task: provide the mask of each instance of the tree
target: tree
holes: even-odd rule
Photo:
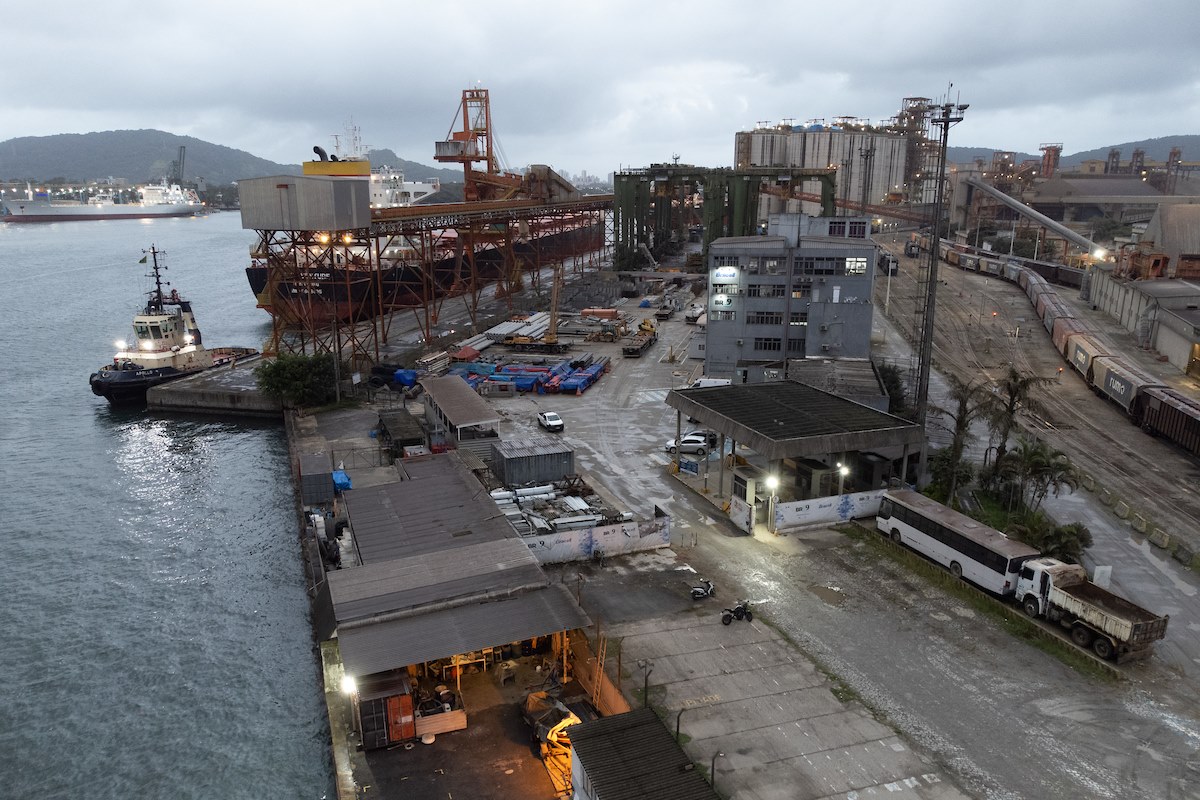
[[[953,508],[956,504],[955,497],[960,475],[959,467],[966,447],[973,439],[970,431],[971,425],[987,410],[988,396],[985,383],[981,380],[972,380],[965,383],[955,375],[949,375],[947,379],[949,384],[949,398],[954,404],[952,409],[947,409],[936,406],[931,406],[936,413],[949,418],[952,437],[951,443],[947,450],[945,469],[948,480],[947,497],[947,505]],[[969,469],[965,480],[970,480]]]
[[[309,356],[283,354],[272,360],[263,362],[254,370],[260,389],[269,396],[279,399],[288,407],[308,407],[322,405],[331,401],[336,396],[334,359],[331,353]]]
[[[1017,414],[1023,408],[1034,413],[1042,413],[1041,405],[1031,396],[1034,390],[1049,383],[1051,379],[1020,372],[1010,363],[1007,373],[997,384],[983,412],[998,443],[992,478],[998,477],[1000,464],[1007,450],[1008,441],[1016,425]]]
[[[905,390],[899,368],[893,364],[883,364],[878,367],[879,377],[889,398],[888,412],[894,414],[903,414],[907,409]]]
[[[1066,454],[1043,444],[1036,468],[1031,477],[1031,492],[1032,508],[1037,511],[1047,494],[1052,490],[1056,498],[1064,487],[1073,491],[1078,488],[1079,479],[1078,472]]]
[[[1057,524],[1041,511],[1027,513],[1018,521],[1008,526],[1006,533],[1039,551],[1043,555],[1068,563],[1080,563],[1084,551],[1093,544],[1093,538],[1089,529],[1080,523]]]

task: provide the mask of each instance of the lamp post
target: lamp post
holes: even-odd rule
[[[715,781],[716,777],[715,768],[715,763],[717,758],[726,756],[723,752],[719,751],[713,754],[710,764],[710,778],[711,776],[710,784],[715,791]]]
[[[963,119],[962,115],[968,108],[967,104],[947,103],[933,109],[931,124],[940,129],[940,145],[931,244],[928,255],[928,274],[920,343],[919,374],[916,396],[917,424],[925,432],[928,410],[928,396],[931,367],[934,318],[936,299],[939,242],[945,198],[946,160],[949,128]],[[927,436],[922,436],[918,482],[926,471],[928,451]]]
[[[838,494],[839,496],[843,494],[844,480],[849,473],[849,467],[839,462],[837,463],[838,479]]]

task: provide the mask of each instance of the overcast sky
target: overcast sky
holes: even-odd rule
[[[145,127],[189,135],[283,163],[307,161],[314,143],[328,148],[352,117],[367,144],[433,165],[433,143],[450,132],[464,88],[490,89],[494,130],[507,167],[546,162],[560,171],[600,173],[672,159],[707,166],[731,165],[735,131],[753,128],[757,122],[855,116],[878,122],[896,114],[902,97],[946,98],[971,104],[963,122],[951,130],[950,144],[1034,152],[1044,142],[1063,142],[1066,154],[1133,140],[1200,132],[1200,6],[1195,0],[1094,0],[853,2],[571,2],[376,2],[345,0],[325,3],[210,0],[186,3],[112,1],[100,2],[7,2],[2,13],[5,47],[0,105],[0,139]]]

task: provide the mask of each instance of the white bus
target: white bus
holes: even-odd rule
[[[888,492],[882,499],[877,517],[877,528],[894,541],[904,544],[945,567],[957,578],[963,578],[995,594],[1010,595],[1014,592],[1018,574],[1024,561],[1041,555],[1035,549],[998,531],[913,491],[900,490]]]

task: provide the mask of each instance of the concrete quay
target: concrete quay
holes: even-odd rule
[[[279,400],[267,397],[258,390],[254,369],[260,362],[259,355],[248,359],[240,359],[226,366],[219,366],[197,374],[153,387],[147,393],[147,406],[149,410],[274,418],[279,418],[283,410]]]

